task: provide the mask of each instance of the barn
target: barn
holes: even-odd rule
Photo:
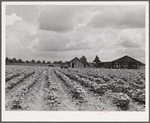
[[[68,62],[67,63],[69,67],[74,68],[81,68],[88,67],[89,66],[87,62],[82,62],[79,58],[75,57],[75,58]]]
[[[133,69],[137,69],[144,65],[144,64],[137,60],[126,55],[126,56],[120,58],[116,60],[112,61],[112,68],[124,68]]]
[[[143,66],[144,66],[144,64],[137,60],[126,55],[122,57],[113,61],[109,62],[103,62],[99,63],[99,67],[110,68],[117,68],[115,69],[120,68],[123,69],[121,68],[133,69],[137,69]]]

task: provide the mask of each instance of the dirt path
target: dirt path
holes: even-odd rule
[[[44,95],[44,89],[43,91],[46,81],[45,83],[46,70],[44,70],[40,76],[38,78],[36,83],[30,91],[30,92],[26,94],[25,98],[22,104],[25,110],[40,111],[44,110],[45,108],[45,104],[43,99]]]
[[[58,105],[58,110],[59,110],[62,111],[60,110],[67,111],[75,111],[79,110],[78,104],[77,106],[76,104],[71,97],[69,93],[67,88],[62,81],[62,80],[59,79],[55,74],[53,69],[52,68],[50,72],[51,74],[52,81],[56,82],[57,85],[59,90],[58,91],[59,98],[60,102],[60,105]]]
[[[96,94],[95,94],[91,91],[89,91],[90,89],[81,85],[80,83],[74,80],[72,80],[70,77],[70,79],[75,82],[83,88],[86,94],[84,98],[85,101],[80,103],[81,102],[79,102],[75,100],[74,99],[74,103],[75,101],[77,106],[78,104],[79,110],[84,111],[114,111],[118,110],[116,106],[112,104],[110,100],[108,100],[105,98],[102,97],[104,96],[100,96]]]
[[[72,100],[71,96],[69,96],[69,92],[65,91],[65,89],[67,89],[60,79],[56,77],[55,73],[54,73],[53,69],[49,69],[51,70],[44,70],[42,74],[40,75],[38,80],[37,82],[31,90],[25,97],[24,102],[23,100],[22,106],[24,110],[39,111],[52,111],[50,110],[57,111],[77,111],[79,110],[79,106]],[[46,91],[45,91],[47,87],[47,83],[46,76],[47,76],[50,75],[52,82],[56,83],[55,85],[57,86],[58,90],[58,102],[60,102],[56,105],[51,106],[46,104],[45,95]]]

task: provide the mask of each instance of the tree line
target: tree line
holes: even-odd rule
[[[51,63],[56,64],[60,64],[64,63],[60,60],[61,61],[53,61],[55,62],[48,61],[46,62],[45,60],[41,61],[39,60],[35,61],[34,59],[30,60],[23,61],[22,59],[18,59],[14,58],[11,59],[11,58],[6,57],[6,64],[13,63],[32,63],[45,64],[51,64]],[[81,61],[86,62],[87,62],[87,58],[84,56],[83,55],[80,59]]]
[[[33,60],[28,60],[24,61],[21,59],[11,58],[13,59],[6,57],[6,64],[11,63],[36,63],[41,64],[39,63],[46,64],[51,64],[51,61],[46,62],[45,60],[42,61],[38,60],[36,61],[32,59]],[[58,63],[56,60],[55,63]]]

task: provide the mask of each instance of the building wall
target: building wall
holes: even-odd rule
[[[109,68],[122,69],[126,68],[129,69],[137,69],[141,67],[141,64],[136,62],[104,62],[99,64],[99,68]]]
[[[87,66],[85,65],[84,67],[84,64],[78,60],[76,59],[70,62],[70,67],[73,68],[82,68]],[[73,64],[74,64],[74,65],[73,66]]]
[[[112,68],[112,63],[110,62],[102,62],[100,63],[99,63],[98,67],[103,68]]]
[[[111,67],[116,68],[124,68],[133,69],[137,69],[141,67],[141,64],[137,62],[117,62],[113,63],[113,66]]]

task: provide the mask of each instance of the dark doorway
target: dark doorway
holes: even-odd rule
[[[72,68],[74,68],[74,63],[72,63]]]

